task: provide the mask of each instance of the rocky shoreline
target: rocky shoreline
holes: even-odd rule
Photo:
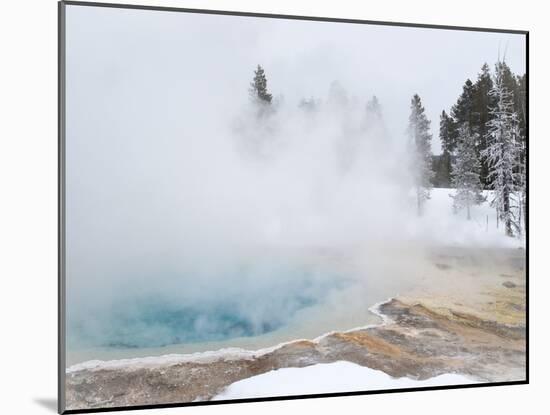
[[[417,291],[390,300],[377,306],[375,311],[385,320],[382,324],[343,332],[330,333],[313,340],[298,340],[258,352],[230,351],[224,353],[202,354],[202,358],[178,357],[171,359],[157,359],[122,362],[109,362],[76,366],[68,370],[66,381],[67,409],[86,409],[188,402],[210,400],[234,382],[280,368],[303,367],[319,363],[329,363],[344,360],[384,372],[394,377],[408,377],[421,380],[447,373],[461,373],[482,382],[524,381],[526,372],[525,271],[520,259],[507,264],[499,271],[491,268],[490,276],[485,272],[471,272],[473,268],[448,261],[442,263],[439,258],[435,268],[447,278],[454,278],[453,271],[464,279],[455,288],[450,284],[428,284]],[[514,253],[521,259],[523,252],[518,251]]]

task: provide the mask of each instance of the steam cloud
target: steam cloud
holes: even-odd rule
[[[282,326],[300,309],[322,301],[336,288],[357,283],[366,291],[401,274],[414,259],[400,263],[394,257],[415,256],[415,249],[406,245],[415,235],[416,212],[409,197],[410,180],[404,135],[409,98],[414,92],[408,71],[400,70],[404,84],[391,87],[378,66],[360,67],[372,54],[388,54],[383,46],[370,45],[368,54],[355,55],[360,37],[372,39],[374,29],[401,39],[406,49],[411,35],[402,28],[372,28],[309,22],[275,21],[219,16],[205,16],[121,10],[69,7],[67,17],[67,307],[69,347],[98,346],[142,347],[262,333]],[[272,113],[262,118],[248,99],[247,90],[256,63],[264,63],[273,98]],[[366,111],[367,98],[380,93],[382,116]],[[461,68],[455,87],[448,94],[453,100],[466,72]],[[472,71],[476,71],[482,62],[472,51]],[[362,70],[369,71],[370,89],[363,86]],[[343,265],[345,256],[353,256],[353,266]],[[416,28],[419,39],[434,39]],[[310,69],[297,71],[299,63]],[[473,34],[463,33],[469,43]],[[301,107],[298,98],[308,99]],[[396,71],[389,76],[395,83]]]

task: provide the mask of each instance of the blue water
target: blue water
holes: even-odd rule
[[[276,304],[277,309],[284,310],[284,314],[275,313],[269,316],[255,317],[245,312],[239,304],[232,302],[214,304],[210,306],[178,306],[151,299],[140,304],[135,304],[125,310],[123,305],[109,318],[104,331],[105,336],[94,336],[94,333],[88,333],[86,327],[82,325],[73,328],[86,343],[96,346],[119,348],[161,347],[172,344],[217,341],[239,337],[256,336],[276,330],[282,326],[292,318],[296,311],[316,304],[320,299],[298,295],[287,299],[287,305]]]
[[[291,322],[298,312],[318,305],[324,301],[329,293],[346,286],[348,280],[338,275],[324,275],[320,278],[316,271],[306,268],[289,269],[277,266],[266,279],[262,272],[262,283],[254,284],[254,269],[248,270],[247,280],[241,280],[230,276],[216,281],[234,281],[230,286],[212,286],[198,298],[179,297],[177,293],[164,294],[155,289],[154,294],[121,295],[120,299],[104,309],[98,309],[96,313],[88,314],[78,318],[69,319],[68,334],[68,353],[86,349],[100,348],[104,350],[135,350],[150,348],[160,348],[172,345],[188,345],[210,342],[219,342],[239,338],[251,338],[279,330]],[[183,282],[191,280],[182,277],[182,292],[184,287]]]

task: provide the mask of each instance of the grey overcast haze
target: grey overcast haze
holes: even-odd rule
[[[294,264],[296,252],[367,245],[364,275],[368,277],[369,295],[379,295],[377,281],[387,281],[396,262],[392,255],[410,251],[410,236],[417,235],[413,245],[450,235],[472,242],[466,227],[448,225],[459,218],[448,209],[434,209],[438,217],[422,221],[411,204],[412,178],[406,133],[412,95],[419,94],[432,125],[432,152],[439,153],[439,114],[454,105],[468,76],[473,82],[485,61],[493,68],[500,54],[516,75],[525,73],[525,36],[508,34],[137,10],[68,5],[66,12],[66,231],[68,335],[84,343],[90,339],[102,344],[146,344],[150,338],[171,341],[165,327],[135,328],[136,339],[119,338],[126,317],[151,310],[138,308],[141,300],[174,308],[159,310],[169,315],[183,305],[218,309],[239,299],[237,309],[255,324],[274,321],[300,307],[301,284],[314,287],[312,296],[321,296],[331,273],[310,277]],[[273,103],[266,118],[251,115],[249,89],[258,63],[264,67]],[[375,94],[379,99],[383,121],[365,123],[366,103]],[[303,98],[321,100],[319,111],[308,113],[297,108]],[[131,321],[155,321],[152,315],[144,315]]]
[[[301,98],[325,99],[331,82],[337,81],[345,88],[350,97],[362,105],[374,94],[379,98],[387,126],[394,140],[405,136],[411,96],[416,93],[420,95],[432,125],[434,155],[440,152],[438,135],[439,115],[443,109],[449,111],[460,93],[466,77],[475,81],[483,63],[488,63],[492,71],[498,58],[504,58],[515,74],[522,75],[525,71],[525,35],[307,21],[103,8],[69,7],[67,14],[69,98],[86,104],[73,107],[75,117],[79,117],[78,127],[89,128],[79,119],[88,117],[91,111],[101,118],[108,118],[112,108],[132,108],[136,119],[148,125],[157,125],[161,122],[163,131],[176,130],[182,118],[191,115],[198,102],[209,101],[212,108],[226,109],[233,108],[248,98],[247,91],[256,65],[261,64],[265,68],[270,92],[289,105],[297,105]]]

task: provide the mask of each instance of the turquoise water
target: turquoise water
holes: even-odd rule
[[[368,313],[366,303],[361,307],[361,319],[354,318],[353,312],[344,317],[334,311],[346,302],[335,299],[349,289],[352,280],[341,275],[328,272],[321,275],[318,270],[302,266],[288,267],[276,266],[267,273],[263,268],[255,279],[254,270],[249,270],[244,279],[237,278],[232,274],[214,281],[232,281],[231,285],[214,285],[197,297],[179,294],[177,285],[165,292],[154,290],[154,294],[126,294],[108,306],[88,314],[69,312],[67,357],[69,365],[86,360],[98,359],[103,360],[173,353],[187,353],[231,347],[259,348],[300,337],[321,335],[324,329],[319,327],[319,318],[327,324],[327,330],[334,329],[334,318],[346,319],[351,324],[363,324]],[[181,281],[190,282],[188,278],[181,277]],[[324,312],[332,306],[333,312]]]
[[[276,330],[287,323],[298,310],[314,305],[323,299],[308,295],[304,295],[297,292],[282,298],[273,298],[268,295],[263,298],[257,298],[258,302],[272,302],[273,312],[255,315],[249,309],[254,307],[249,301],[245,310],[237,301],[222,301],[198,305],[174,304],[170,302],[163,302],[161,298],[142,299],[130,304],[118,304],[111,314],[104,317],[106,321],[96,321],[95,324],[103,325],[101,336],[97,334],[97,327],[88,328],[85,323],[74,324],[71,328],[73,342],[71,346],[78,347],[78,343],[93,346],[120,348],[160,347],[173,344],[217,341],[239,337],[256,336]]]

